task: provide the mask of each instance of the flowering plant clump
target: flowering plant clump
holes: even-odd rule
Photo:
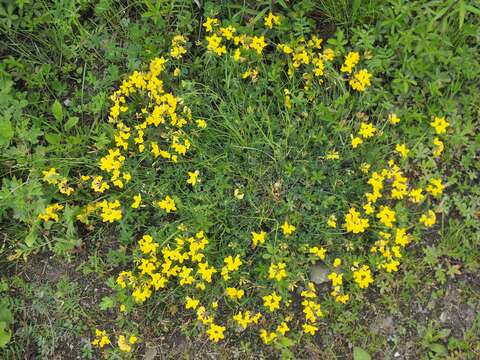
[[[262,215],[251,221],[248,228],[238,229],[237,237],[247,239],[248,246],[228,246],[193,219],[185,217],[184,198],[206,182],[191,155],[215,120],[196,115],[185,99],[174,94],[181,71],[179,65],[189,54],[189,39],[182,35],[174,35],[168,55],[153,58],[147,71],[133,71],[110,96],[111,104],[108,119],[111,126],[111,144],[98,158],[96,170],[69,179],[54,167],[43,170],[43,181],[64,196],[64,203],[51,203],[37,218],[48,227],[59,221],[66,206],[77,206],[76,220],[91,232],[101,222],[114,226],[129,221],[136,224],[130,232],[135,244],[127,250],[133,259],[118,272],[113,287],[120,302],[119,312],[126,316],[146,303],[172,297],[195,322],[197,330],[213,342],[219,342],[236,332],[251,331],[265,344],[272,344],[288,336],[315,336],[326,314],[339,306],[347,306],[363,292],[375,285],[377,276],[399,271],[410,243],[419,239],[420,230],[436,225],[436,201],[447,186],[439,173],[413,177],[409,161],[416,151],[407,139],[393,145],[386,164],[361,158],[361,151],[395,129],[401,119],[393,113],[371,120],[364,114],[358,114],[354,120],[354,132],[347,134],[348,141],[334,149],[323,149],[322,161],[339,162],[346,157],[360,157],[358,169],[364,191],[359,199],[352,197],[340,212],[315,214],[317,221],[328,235],[342,237],[343,244],[305,237],[306,229],[300,217],[287,214],[277,217]],[[318,91],[331,91],[335,84],[345,89],[345,97],[361,96],[373,86],[373,75],[368,69],[369,56],[354,49],[339,53],[314,34],[279,40],[286,29],[281,15],[268,12],[261,29],[244,28],[216,18],[208,18],[201,24],[206,34],[199,45],[208,61],[211,57],[240,64],[235,74],[238,80],[255,84],[267,76],[268,66],[274,64],[284,71],[284,81],[292,85],[287,88],[279,81],[272,85],[285,112],[294,114],[299,104],[313,102]],[[134,332],[122,330],[115,341],[111,341],[106,331],[95,329],[92,344],[97,347],[117,346],[123,352],[131,352],[142,338],[141,328]],[[434,158],[442,156],[450,125],[446,117],[436,117],[431,121],[432,137],[426,145]],[[326,283],[320,286],[308,278],[309,268],[317,263],[329,270]],[[161,177],[166,168],[178,168],[176,180]],[[142,181],[154,177],[159,187],[146,187]],[[234,195],[235,201],[242,201],[245,195],[236,187]],[[297,84],[292,80],[296,75],[301,74]],[[352,166],[353,161],[345,161],[346,166]]]

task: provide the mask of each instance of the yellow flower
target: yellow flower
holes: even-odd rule
[[[439,157],[444,150],[444,143],[437,137],[435,137],[433,142],[435,147],[435,148],[433,152],[434,157]]]
[[[285,335],[290,329],[285,321],[282,321],[278,326],[276,330],[276,332],[282,334],[280,335]]]
[[[332,281],[332,286],[338,286],[342,285],[343,281],[343,274],[338,274],[335,272],[333,272],[328,275],[328,279]]]
[[[234,320],[244,329],[246,329],[248,325],[249,325],[251,320],[250,317],[250,312],[246,310],[244,316],[241,311],[237,314],[233,316],[233,320]]]
[[[256,37],[258,36],[253,36],[250,44],[250,48],[254,49],[257,53],[257,54],[261,54],[263,50],[263,48],[267,46],[267,44],[264,39],[264,36]]]
[[[360,167],[361,172],[364,174],[368,174],[368,173],[370,169],[371,165],[367,163],[362,163]]]
[[[326,155],[326,159],[329,160],[336,160],[340,159],[340,156],[338,152],[334,150],[333,151],[329,151]]]
[[[372,74],[370,74],[367,70],[363,69],[354,74],[354,78],[352,78],[349,82],[349,83],[353,89],[358,91],[360,92],[364,91],[367,87],[371,85],[371,78]]]
[[[160,208],[165,210],[167,214],[171,212],[175,212],[177,209],[175,203],[175,202],[171,197],[167,195],[164,199],[158,202],[157,203]]]
[[[410,200],[414,203],[418,203],[422,202],[425,198],[425,195],[421,192],[423,192],[423,189],[421,188],[415,188],[410,191],[409,196]]]
[[[395,243],[401,246],[402,247],[404,247],[410,243],[410,238],[405,229],[398,228],[396,231],[395,239]]]
[[[370,202],[369,202],[363,206],[364,211],[365,209],[365,214],[368,215],[372,214],[374,212],[374,208]]]
[[[234,61],[238,62],[239,61],[243,58],[241,56],[241,52],[240,48],[237,48],[234,52],[234,53],[233,57]]]
[[[363,233],[369,226],[369,220],[364,218],[360,218],[360,214],[354,207],[350,208],[349,213],[345,215],[345,219],[344,228],[345,226],[347,232],[352,232],[355,234],[359,233]]]
[[[236,188],[234,191],[234,197],[238,199],[238,200],[242,200],[243,199],[245,194],[240,191],[240,189]]]
[[[120,335],[118,339],[118,345],[120,350],[124,352],[131,352],[132,348],[130,344],[127,341],[124,335]]]
[[[251,232],[252,238],[252,245],[254,248],[259,244],[264,244],[265,242],[266,232],[264,231],[260,231],[259,233],[253,232]]]
[[[224,279],[224,280],[228,280],[230,278],[229,273],[235,271],[237,271],[242,263],[242,262],[239,255],[236,255],[235,259],[231,256],[226,257],[224,260],[224,264],[225,264],[222,269],[221,274]]]
[[[236,30],[233,26],[230,25],[226,27],[221,27],[220,30],[221,36],[228,40],[230,40],[233,38],[233,34],[237,31]]]
[[[96,192],[103,193],[104,191],[109,189],[110,187],[107,182],[103,181],[102,182],[103,178],[102,176],[96,176],[92,179],[91,188]]]
[[[207,127],[207,124],[205,120],[201,119],[200,119],[196,121],[197,126],[202,129],[203,129]]]
[[[45,211],[41,214],[38,215],[38,219],[43,221],[46,222],[50,220],[57,222],[59,221],[59,217],[57,213],[58,211],[63,209],[65,207],[64,206],[57,203],[55,203],[45,208]]]
[[[440,117],[435,117],[433,121],[430,124],[435,130],[437,134],[442,134],[446,132],[446,128],[450,125],[445,119],[444,117],[438,118]]]
[[[242,262],[239,255],[235,255],[237,256],[234,258],[231,256],[226,257],[224,260],[225,265],[229,272],[230,271],[234,271],[238,270]]]
[[[327,225],[332,228],[336,228],[337,226],[337,220],[336,216],[332,214],[333,215],[330,215],[327,221]]]
[[[349,294],[345,294],[341,295],[337,295],[335,298],[336,301],[341,303],[346,304],[349,300]]]
[[[276,16],[270,11],[268,15],[265,17],[264,18],[264,24],[267,28],[271,29],[273,28],[273,24],[278,25],[280,24],[280,16]]]
[[[217,342],[222,339],[224,339],[224,331],[227,329],[223,326],[220,326],[213,323],[213,321],[210,325],[209,329],[207,331],[208,336],[209,334],[209,339],[215,342]]]
[[[381,267],[385,269],[387,273],[394,272],[398,271],[398,267],[400,264],[401,263],[397,260],[393,260],[393,259],[381,265]]]
[[[354,271],[353,274],[354,281],[358,284],[360,288],[367,288],[370,284],[374,282],[370,269],[368,265],[364,265],[359,269]]]
[[[156,253],[158,246],[159,248],[159,244],[154,242],[152,237],[150,235],[146,234],[145,234],[139,242],[139,247],[143,254]]]
[[[276,337],[277,336],[275,332],[270,332],[272,333],[267,332],[265,329],[261,329],[260,332],[260,337],[265,344],[268,344],[272,342]]]
[[[264,306],[269,309],[270,313],[274,311],[280,307],[280,302],[283,298],[281,296],[276,294],[276,292],[274,292],[269,295],[263,296],[262,298],[264,302]]]
[[[283,53],[288,55],[289,54],[293,53],[293,50],[289,45],[280,43],[277,46],[279,50],[283,51]]]
[[[332,61],[334,58],[335,54],[333,50],[329,48],[326,48],[323,52],[323,56],[325,60]]]
[[[360,135],[365,139],[372,137],[375,135],[376,129],[372,123],[366,123],[362,122],[360,126],[359,135]]]
[[[131,208],[135,208],[133,209],[139,208],[140,205],[142,200],[141,194],[138,194],[133,197],[134,200],[131,206]]]
[[[396,212],[392,210],[387,206],[382,206],[380,211],[378,212],[376,217],[378,218],[381,223],[390,228],[392,228],[393,224],[396,220],[395,213]]]
[[[436,222],[436,214],[432,210],[428,210],[428,212],[423,214],[422,215],[420,218],[420,223],[421,223],[428,228],[432,227]]]
[[[107,345],[110,344],[110,341],[105,330],[101,330],[97,329],[95,331],[95,335],[96,335],[94,340],[92,340],[92,345],[102,348]]]
[[[281,227],[284,235],[287,236],[292,234],[296,229],[296,226],[289,224],[286,220],[283,225]]]
[[[324,260],[327,251],[325,248],[321,247],[313,246],[315,247],[310,247],[309,252],[317,256],[322,260]]]
[[[340,258],[335,258],[333,263],[333,267],[338,267],[340,266],[342,262]]]
[[[352,71],[353,67],[355,67],[358,63],[360,59],[360,56],[358,52],[350,52],[345,56],[345,61],[341,68],[341,72],[342,72],[350,74]]]
[[[241,299],[244,295],[244,290],[242,289],[238,289],[230,287],[227,287],[226,289],[226,293],[229,298],[234,299]]]
[[[193,268],[183,266],[180,273],[178,275],[181,280],[179,281],[180,285],[189,285],[193,283],[194,279],[191,275]]]
[[[433,196],[438,196],[442,194],[444,187],[444,186],[441,179],[434,179],[436,178],[430,179],[429,184],[428,186],[427,184],[426,191],[428,192]]]
[[[286,277],[287,277],[286,267],[285,263],[279,262],[281,263],[276,264],[272,263],[269,268],[268,273],[268,278],[271,279],[275,279],[276,281],[280,281]]]
[[[389,122],[394,125],[399,123],[400,122],[400,118],[394,113],[390,113],[392,114],[389,114],[388,119]]]
[[[303,331],[307,334],[309,334],[313,336],[318,331],[318,327],[314,325],[306,323],[301,327],[303,327]]]
[[[42,172],[44,176],[42,180],[45,182],[46,182],[51,185],[56,185],[59,179],[59,175],[56,169],[54,168],[50,168],[49,170],[43,171]]]
[[[187,182],[187,184],[191,184],[193,187],[197,182],[197,181],[199,174],[200,174],[198,170],[193,171],[195,172],[188,172],[189,179],[188,177]]]
[[[226,46],[221,46],[221,44],[222,38],[220,37],[215,34],[205,38],[208,42],[207,49],[214,52],[219,56],[226,53]]]
[[[203,263],[199,263],[198,266],[198,273],[202,278],[202,279],[208,283],[211,283],[213,274],[217,272],[217,270],[213,267],[209,267],[209,266],[208,262]]]
[[[188,296],[184,299],[186,300],[185,308],[187,309],[191,309],[195,310],[199,304],[200,301],[196,299],[192,298]]]
[[[105,222],[109,222],[111,223],[115,221],[123,219],[122,218],[122,212],[120,208],[120,204],[119,200],[114,200],[116,201],[110,202],[105,200],[101,202],[100,201],[99,206],[101,210],[100,216],[102,217],[102,221]]]
[[[351,135],[351,144],[353,149],[356,149],[358,146],[359,145],[363,143],[363,140],[359,137],[353,137],[353,135]]]
[[[217,25],[219,23],[218,19],[214,18],[209,18],[209,16],[203,24],[202,24],[205,29],[205,30],[207,33],[212,31],[213,29],[213,25]]]
[[[408,153],[409,153],[409,149],[407,148],[406,144],[396,144],[395,150],[404,158],[407,157]]]

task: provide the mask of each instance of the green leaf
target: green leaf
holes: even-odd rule
[[[11,311],[7,305],[8,304],[5,298],[4,299],[0,299],[0,322],[4,322],[7,325],[12,323],[13,321],[13,317]]]
[[[458,7],[459,11],[459,29],[461,29],[464,23],[466,11],[465,6],[465,2],[462,0],[460,0],[459,3]]]
[[[371,357],[368,352],[367,352],[363,349],[359,347],[354,347],[353,355],[353,359],[356,360],[371,360]]]
[[[467,11],[475,14],[479,16],[480,16],[480,9],[475,7],[471,5],[467,5],[466,8],[466,10],[469,10]]]
[[[7,329],[7,325],[5,322],[1,321],[0,322],[0,348],[2,348],[10,341],[11,335],[11,331]]]
[[[443,344],[435,343],[434,344],[430,344],[429,346],[432,351],[438,355],[440,355],[444,356],[448,355],[448,352],[446,348]]]
[[[44,136],[48,143],[52,145],[57,145],[59,144],[61,140],[61,136],[58,134],[50,133],[46,133]]]
[[[114,307],[115,305],[115,300],[110,297],[106,296],[102,298],[100,305],[100,309],[103,311],[105,311]]]
[[[73,116],[75,117],[70,117],[66,123],[65,123],[64,127],[66,131],[68,131],[72,128],[78,123],[79,119],[80,118]]]
[[[37,239],[37,235],[36,230],[37,229],[33,228],[31,230],[25,238],[24,243],[29,247],[33,247]]]
[[[7,116],[4,116],[0,118],[0,147],[8,144],[13,137],[14,133],[12,125],[8,116],[8,119]]]
[[[58,122],[62,120],[63,118],[63,109],[61,103],[57,100],[56,99],[52,106],[52,113],[55,118]]]
[[[281,339],[280,337],[280,344],[285,347],[290,347],[295,344],[295,341],[291,339],[286,337],[282,337]]]

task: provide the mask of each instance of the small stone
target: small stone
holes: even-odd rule
[[[317,263],[313,265],[310,269],[310,280],[316,284],[319,284],[324,283],[328,281],[328,276],[329,272],[328,268],[323,265],[322,263],[318,262]]]
[[[146,350],[144,356],[144,360],[154,360],[157,355],[157,348],[149,345],[147,345]]]

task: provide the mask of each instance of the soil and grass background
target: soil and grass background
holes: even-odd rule
[[[480,2],[473,0],[420,1],[342,0],[214,1],[190,0],[66,0],[60,1],[0,0],[0,359],[480,359]],[[132,108],[119,115],[132,132],[124,166],[129,172],[119,187],[109,173],[100,171],[99,163],[115,145],[114,137],[127,132],[112,115],[113,95],[132,73],[152,71],[151,61],[165,56],[163,88],[178,98],[178,113],[189,125],[145,130],[145,151],[136,125],[151,96],[131,95]],[[196,278],[188,288],[187,275],[139,302],[117,277],[124,270],[143,280],[138,267],[147,252],[140,239],[149,233],[161,249],[178,249],[203,231],[208,242],[203,259],[218,270],[212,283]],[[385,191],[369,218],[365,198],[372,173],[397,166],[408,180],[408,190],[423,187],[422,201],[394,200]],[[262,49],[246,44],[239,55],[225,33],[219,34],[227,53],[209,39],[221,27],[234,26],[235,32],[266,39]],[[378,213],[386,208],[395,213],[395,227],[408,229],[408,239],[400,250],[379,245],[378,233],[395,232]],[[316,317],[314,334],[305,333],[303,303],[311,283],[323,314]],[[215,322],[226,327],[224,339],[212,341],[207,332],[210,323],[184,304],[186,298],[197,298]],[[343,224],[351,208],[370,219],[370,229],[353,233]],[[260,322],[243,329],[231,317],[245,309],[263,314]],[[303,57],[295,58],[280,44],[289,44],[296,54],[315,47],[323,66],[321,70]],[[352,276],[365,263],[372,269],[373,283],[360,288]],[[152,156],[148,136],[173,147],[170,155]],[[372,76],[363,90],[354,90],[350,79],[363,68]],[[261,297],[273,293],[283,295],[280,309],[268,312]],[[243,264],[226,277],[220,274],[228,256],[238,256]],[[114,221],[103,221],[98,205],[114,213],[117,199],[121,205],[122,215]],[[349,53],[361,55],[355,71],[340,70]],[[101,174],[111,187],[107,192],[93,191],[92,179]],[[42,219],[51,204],[60,204],[58,218]],[[428,195],[433,178],[444,185],[440,194]],[[104,331],[111,344],[98,346],[96,330]],[[286,275],[269,276],[278,264],[286,264]],[[332,273],[345,275],[340,289],[333,286]],[[237,298],[225,294],[227,286],[245,292]],[[276,335],[270,342],[259,336],[260,328]],[[274,329],[283,321],[291,328],[285,335]],[[253,233],[266,235],[260,243],[252,244]],[[437,129],[438,119],[449,122],[445,131]],[[430,210],[435,213],[434,225],[425,218]],[[176,209],[167,211],[168,199],[175,201]],[[361,135],[367,126],[375,127],[370,135]],[[54,168],[59,179],[44,174]],[[207,19],[218,19],[210,31]],[[326,250],[326,256],[318,255],[318,247]],[[295,225],[290,235],[284,225]],[[386,190],[392,181],[384,180]]]

